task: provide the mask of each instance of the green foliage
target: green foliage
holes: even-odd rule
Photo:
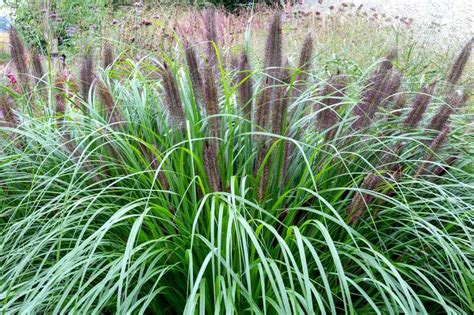
[[[41,10],[37,4],[38,3],[34,2],[20,2],[11,9],[15,12],[15,17],[12,23],[17,29],[26,42],[30,45],[44,49],[47,45],[47,40],[45,36],[42,19],[40,14]]]
[[[185,67],[178,61],[169,65],[176,76],[187,119],[184,129],[177,128],[167,117],[161,83],[148,81],[147,74],[156,70],[144,60],[137,64],[129,60],[101,73],[127,123],[119,127],[106,122],[101,101],[92,94],[80,104],[69,102],[65,118],[53,110],[57,104],[39,96],[34,100],[44,110],[40,116],[21,115],[22,124],[15,128],[2,128],[1,146],[0,177],[2,212],[0,219],[0,308],[5,313],[97,313],[101,312],[142,313],[286,313],[469,313],[474,307],[472,296],[472,223],[474,196],[472,165],[473,155],[466,154],[454,168],[444,164],[441,157],[430,164],[447,167],[446,176],[414,176],[426,151],[426,130],[401,130],[398,125],[381,118],[371,129],[357,133],[345,133],[353,121],[349,114],[358,100],[352,97],[366,79],[364,75],[355,77],[349,94],[343,98],[342,121],[336,125],[338,136],[326,144],[322,138],[328,131],[317,132],[313,127],[314,113],[307,115],[303,105],[324,101],[325,96],[315,96],[309,88],[290,104],[296,118],[290,122],[291,129],[302,136],[290,138],[264,131],[249,132],[249,123],[236,112],[234,71],[220,73],[221,136],[217,162],[224,187],[223,191],[213,191],[207,182],[205,144],[209,139],[207,125],[211,118],[205,116],[191,86]],[[284,158],[282,149],[287,142],[294,144],[286,181],[281,182],[279,171],[272,172],[264,199],[259,201],[258,188],[264,165],[254,173],[253,166],[261,149],[259,142],[251,141],[255,136],[275,140],[263,161],[273,170]],[[403,177],[395,182],[383,174],[386,164],[380,164],[380,155],[390,153],[399,142],[405,142],[405,149],[397,162],[403,166]],[[347,209],[353,196],[368,193],[375,197],[360,224],[349,225],[346,220]],[[448,151],[474,152],[472,134],[461,137],[465,119],[460,115]],[[384,178],[378,191],[369,192],[360,185],[367,173],[375,173]],[[30,106],[29,99],[20,97],[18,111]],[[249,75],[258,82],[265,77],[257,71]],[[124,69],[134,69],[119,80],[115,79]],[[87,108],[87,115],[77,110],[78,106]],[[50,87],[53,94],[63,93]]]
[[[2,50],[0,50],[0,64],[4,64],[8,62],[11,58],[9,53]]]

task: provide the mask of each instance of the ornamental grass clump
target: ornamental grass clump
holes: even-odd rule
[[[278,12],[273,18],[263,56],[258,57],[251,44],[232,70],[222,64],[221,58],[208,61],[207,42],[178,43],[171,49],[138,59],[116,60],[113,65],[95,60],[90,53],[81,63],[81,89],[76,92],[64,74],[53,69],[45,74],[44,88],[54,97],[39,97],[35,88],[30,99],[9,85],[2,87],[0,141],[0,312],[8,314],[104,313],[143,314],[249,313],[256,314],[471,314],[474,303],[471,292],[473,261],[472,243],[474,207],[474,138],[470,128],[472,98],[453,93],[462,87],[455,86],[438,96],[433,84],[425,84],[421,91],[414,82],[425,82],[444,77],[444,73],[427,73],[405,52],[416,48],[399,46],[403,62],[393,52],[368,70],[335,54],[328,60],[318,51],[285,63],[283,33],[287,26]],[[441,105],[442,116],[435,107],[437,99],[465,103],[455,116]],[[304,49],[326,49],[324,43],[302,39]],[[214,41],[216,56],[231,54]],[[41,115],[31,112],[32,101],[41,109]],[[414,95],[407,108],[406,97]]]

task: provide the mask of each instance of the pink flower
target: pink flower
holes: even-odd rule
[[[9,80],[11,84],[17,84],[17,81],[12,71],[11,70],[7,70],[7,71],[6,75]]]
[[[7,70],[6,75],[9,81],[12,88],[16,93],[20,93],[21,92],[21,88],[20,87],[17,83],[17,81],[12,71],[11,70]]]

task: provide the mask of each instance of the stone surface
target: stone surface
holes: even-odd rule
[[[344,1],[338,0],[304,0],[304,5],[307,9],[316,8],[328,8],[332,5],[337,6],[343,3],[349,4],[353,3],[358,7],[361,3],[366,11],[373,11],[372,8],[381,13],[388,14],[392,16],[403,16],[407,18],[413,18],[413,25],[418,28],[417,35],[422,36],[439,39],[444,39],[454,37],[459,40],[466,40],[474,35],[474,0],[348,0]]]

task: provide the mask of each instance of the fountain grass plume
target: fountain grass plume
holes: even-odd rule
[[[457,84],[462,75],[463,72],[471,54],[472,48],[474,41],[474,36],[463,48],[457,57],[450,70],[447,76],[446,80],[448,84],[453,85]]]
[[[308,76],[307,75],[311,69],[311,65],[313,56],[314,46],[313,36],[309,33],[305,38],[300,52],[298,67],[301,72],[301,76],[302,75]]]
[[[203,153],[203,162],[206,174],[212,191],[216,192],[221,191],[222,187],[221,182],[221,178],[219,172],[217,161],[217,150],[218,152],[216,141],[212,139],[204,142]]]
[[[207,116],[215,116],[213,117],[209,117],[208,120],[209,132],[212,137],[220,137],[220,117],[216,116],[220,114],[219,106],[219,102],[216,84],[213,70],[211,65],[206,65],[204,73],[204,99],[206,110]]]
[[[244,118],[250,121],[252,119],[253,105],[252,107],[254,93],[253,88],[253,81],[251,75],[251,70],[247,54],[244,50],[241,55],[239,66],[238,80],[239,88],[238,87],[239,99],[240,111]]]
[[[196,101],[203,101],[203,80],[200,73],[199,65],[196,52],[193,46],[186,44],[185,49],[185,57],[188,69],[189,76],[191,80],[193,91]]]
[[[378,70],[380,74],[382,74],[386,73],[393,68],[393,65],[394,59],[395,61],[398,56],[398,48],[396,47],[392,47],[382,60]]]
[[[211,138],[206,140],[204,144],[204,155],[203,157],[205,170],[212,190],[215,191],[220,191],[222,188],[220,175],[217,162],[218,156],[218,140],[213,138],[220,138],[221,118],[217,116],[220,112],[219,107],[219,102],[212,64],[206,64],[204,71],[204,101],[206,109],[208,128],[208,132]],[[213,116],[215,117],[208,117]]]
[[[0,95],[0,113],[3,114],[3,121],[0,121],[0,127],[18,128],[20,124],[19,120],[14,111],[15,101],[11,95],[5,93],[2,95]],[[7,132],[8,138],[10,138],[15,145],[16,148],[20,150],[24,150],[25,144],[20,135],[18,135],[14,132]]]
[[[313,38],[311,34],[307,34],[302,45],[299,58],[297,78],[293,88],[293,97],[296,97],[303,91],[309,76],[311,70],[312,62],[314,47],[314,43]]]
[[[17,31],[15,27],[10,27],[9,31],[10,53],[18,75],[19,81],[25,93],[29,91],[29,76],[28,67],[26,62],[27,58],[24,46]]]
[[[385,107],[393,100],[396,94],[399,90],[401,86],[402,80],[402,76],[401,72],[395,69],[391,69],[387,74],[380,91],[380,96],[377,98],[380,99],[380,107]]]
[[[267,128],[270,111],[274,97],[275,82],[282,65],[282,40],[281,17],[280,11],[277,11],[274,15],[266,43],[265,52],[265,59],[264,63],[266,76],[263,91],[257,101],[257,105],[255,121],[257,125],[263,128]]]
[[[271,88],[267,87],[270,82],[270,78],[266,76],[263,86],[263,90],[259,94],[256,103],[256,109],[254,119],[257,126],[262,127],[267,127],[267,121],[269,113],[269,107],[271,95]]]
[[[44,79],[45,81],[45,74],[43,65],[40,54],[39,53],[37,49],[32,49],[31,54],[31,61],[32,65],[33,75],[36,85],[43,87],[45,84]]]
[[[401,116],[406,105],[407,101],[406,95],[403,93],[402,93],[395,95],[393,105],[390,111],[391,115],[396,116],[394,117],[399,117]]]
[[[349,81],[349,77],[345,75],[337,75],[328,80],[320,92],[322,100],[314,105],[314,110],[316,113],[315,121],[317,130],[321,131],[325,131],[325,138],[327,142],[334,138],[336,131],[335,126],[340,119],[340,117],[337,111],[341,104],[345,89]]]
[[[56,108],[55,106],[56,120],[57,127],[60,131],[61,130],[64,124],[64,117],[66,110],[66,101],[64,95],[64,79],[61,75],[56,81],[54,85],[55,90],[55,94]]]
[[[205,10],[205,25],[207,45],[207,51],[208,61],[212,66],[216,66],[218,60],[214,46],[214,45],[218,46],[218,40],[216,26],[216,10],[213,6]]]
[[[278,86],[275,87],[275,93],[274,100],[271,107],[271,118],[272,116],[271,129],[272,133],[278,135],[284,135],[286,127],[284,126],[287,118],[289,97],[288,92],[288,87],[291,81],[291,74],[288,62],[288,60],[284,67],[279,70],[278,79]],[[260,180],[258,192],[258,199],[263,200],[265,196],[265,192],[267,188],[269,180],[269,174],[271,165],[271,161],[266,161]],[[260,169],[271,145],[270,143],[264,143],[262,148],[260,149],[257,160],[256,169]],[[281,175],[281,182],[283,181],[286,175],[286,169],[283,168]],[[283,146],[283,152],[282,156],[285,157],[286,143]],[[275,143],[276,139],[272,139],[271,143]]]
[[[84,100],[87,100],[95,77],[94,72],[94,64],[92,51],[93,50],[89,49],[86,54],[82,61],[80,68],[80,81],[81,93]]]
[[[404,121],[405,127],[411,128],[415,128],[421,122],[430,102],[434,92],[435,88],[437,82],[435,81],[430,84],[424,86],[421,90],[415,97],[412,103],[411,108],[407,116]]]
[[[107,41],[105,42],[104,43],[102,49],[102,67],[105,69],[113,65],[114,61],[114,50],[112,45]]]
[[[450,156],[444,161],[442,165],[440,165],[436,166],[432,172],[433,175],[437,177],[441,177],[442,176],[447,172],[447,168],[450,167],[452,167],[459,159],[459,157],[457,156]]]
[[[430,160],[433,158],[434,154],[438,153],[444,144],[447,140],[450,132],[450,127],[446,125],[443,129],[430,144],[430,149],[425,159],[426,160]]]
[[[372,202],[374,200],[374,196],[370,193],[364,191],[375,191],[381,183],[382,181],[381,177],[372,173],[368,173],[370,174],[366,175],[360,187],[361,191],[356,191],[352,199],[349,207],[347,211],[348,219],[349,224],[356,224],[363,215],[367,211],[368,207]]]
[[[0,96],[0,108],[3,115],[3,121],[4,119],[3,125],[13,128],[17,128],[19,124],[19,122],[14,112],[14,105],[15,103],[13,99],[9,94],[5,93],[4,94]]]
[[[162,69],[162,82],[165,95],[165,105],[168,111],[173,124],[179,129],[185,128],[186,117],[182,105],[176,80],[167,63],[164,63]]]
[[[434,140],[430,143],[428,151],[423,159],[423,162],[417,171],[414,177],[418,177],[423,175],[426,173],[428,166],[431,162],[436,154],[440,151],[443,145],[447,142],[450,131],[450,127],[449,126],[445,126],[441,132],[436,136]]]
[[[469,92],[466,88],[463,92],[458,90],[454,91],[449,91],[444,103],[439,109],[430,122],[428,128],[434,130],[441,131],[447,124],[452,114],[458,109],[462,107],[466,103],[469,96]]]
[[[353,112],[357,119],[353,122],[352,127],[357,130],[367,128],[371,123],[373,118],[383,99],[385,93],[387,93],[389,89],[395,87],[395,80],[391,82],[389,72],[393,67],[393,62],[397,55],[397,49],[393,48],[389,52],[381,61],[378,67],[368,79],[361,94],[361,101],[353,108]]]
[[[101,80],[97,78],[97,90],[105,112],[106,119],[108,124],[111,124],[112,128],[116,129],[120,129],[125,124],[125,120],[121,112],[120,107],[115,104],[114,98],[107,85]]]
[[[267,38],[265,50],[265,60],[264,65],[268,76],[275,79],[279,73],[279,69],[282,65],[283,58],[282,53],[282,31],[281,12],[277,11],[274,15]]]
[[[279,83],[275,95],[275,101],[272,108],[272,132],[275,134],[282,135],[284,130],[284,125],[288,110],[289,97],[288,92],[288,87],[290,83],[291,79],[291,74],[288,63],[281,69],[279,77]]]

